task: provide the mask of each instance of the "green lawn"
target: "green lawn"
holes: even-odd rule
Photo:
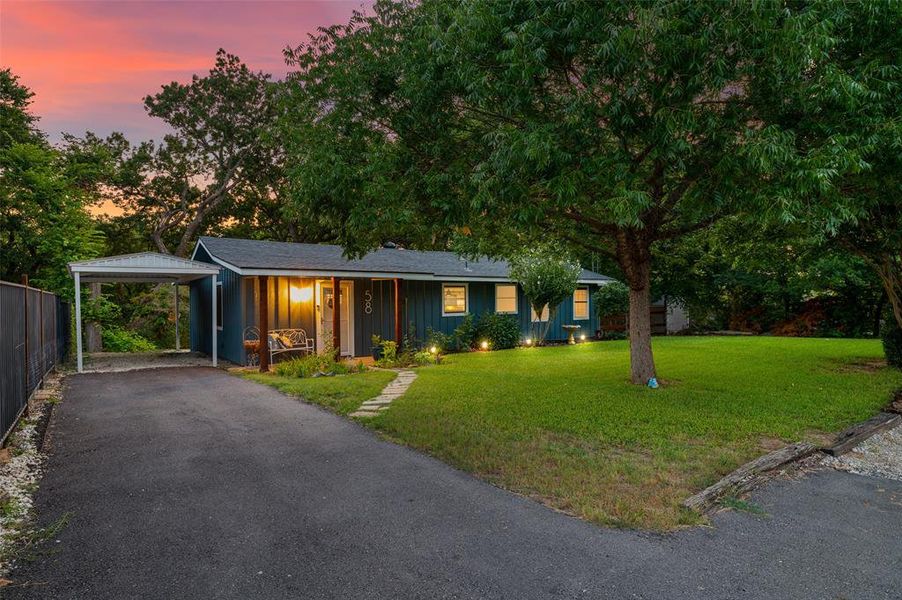
[[[628,384],[628,350],[626,342],[591,343],[568,347],[533,348],[448,356],[442,366],[423,368],[406,394],[368,424],[395,440],[430,453],[499,486],[533,497],[551,506],[598,523],[663,530],[700,521],[699,516],[680,509],[679,502],[743,463],[786,442],[823,439],[826,434],[868,417],[888,402],[890,390],[902,385],[902,373],[879,366],[881,351],[879,341],[775,338],[677,337],[655,339],[655,356],[664,388],[652,390]],[[327,395],[340,412],[348,412],[386,381],[383,373],[369,374],[366,393],[353,389],[360,376],[290,383],[311,388],[287,390],[321,403],[309,394]],[[338,398],[338,389],[324,391],[334,385],[355,398]]]
[[[315,378],[301,378],[278,376],[274,374],[248,373],[241,374],[246,378],[275,387],[281,391],[309,402],[321,405],[341,414],[346,414],[356,409],[363,401],[377,396],[386,385],[397,375],[392,371],[369,371],[368,372]]]

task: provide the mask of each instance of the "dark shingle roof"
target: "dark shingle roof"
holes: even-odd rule
[[[333,272],[362,272],[376,275],[403,274],[420,275],[451,279],[507,279],[509,275],[509,266],[507,262],[484,259],[476,261],[466,260],[451,252],[435,251],[419,251],[396,248],[380,248],[359,259],[350,260],[344,257],[341,246],[208,237],[200,237],[200,242],[213,257],[241,269],[290,270]],[[611,278],[584,269],[581,276],[582,281],[607,281]]]

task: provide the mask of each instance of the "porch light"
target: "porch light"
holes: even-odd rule
[[[310,301],[313,297],[313,290],[309,287],[300,288],[295,286],[290,286],[290,301],[297,303]]]
[[[483,350],[487,350],[489,346],[489,345],[488,341],[484,340],[480,343],[480,348]]]

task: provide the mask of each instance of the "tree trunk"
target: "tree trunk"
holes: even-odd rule
[[[894,317],[899,327],[902,328],[902,273],[900,275],[899,260],[891,255],[885,253],[876,263],[876,270],[882,282]]]
[[[629,310],[628,315],[630,350],[631,379],[634,384],[646,384],[651,378],[656,376],[651,344],[650,281],[651,262],[650,245],[643,236],[643,231],[618,231],[617,240],[617,258],[624,273],[629,290]]]
[[[880,336],[882,313],[887,301],[887,295],[885,289],[883,289],[880,296],[873,313],[873,336],[879,338]]]
[[[651,344],[650,301],[649,268],[645,267],[645,285],[637,289],[631,283],[629,291],[629,330],[631,377],[632,382],[636,384],[646,384],[650,378],[655,377],[655,368]]]

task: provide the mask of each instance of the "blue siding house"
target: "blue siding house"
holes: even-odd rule
[[[261,326],[261,310],[267,316],[266,330],[282,329],[303,330],[319,350],[332,340],[340,341],[341,353],[346,356],[370,355],[372,335],[401,340],[405,335],[423,341],[429,329],[450,334],[468,314],[476,318],[487,312],[507,312],[519,320],[524,337],[528,337],[532,321],[542,317],[533,314],[519,285],[509,279],[509,266],[505,261],[467,260],[449,252],[407,250],[399,247],[381,248],[355,261],[344,258],[340,246],[208,237],[199,239],[191,259],[220,266],[215,291],[210,277],[190,284],[190,349],[211,353],[211,302],[217,301],[217,343],[219,356],[238,364],[247,364],[244,342],[250,329]],[[591,298],[594,291],[612,279],[584,269],[574,296],[561,304],[549,328],[548,340],[566,340],[564,325],[580,326],[577,335],[593,336],[599,326]],[[333,290],[340,289],[337,299]]]

